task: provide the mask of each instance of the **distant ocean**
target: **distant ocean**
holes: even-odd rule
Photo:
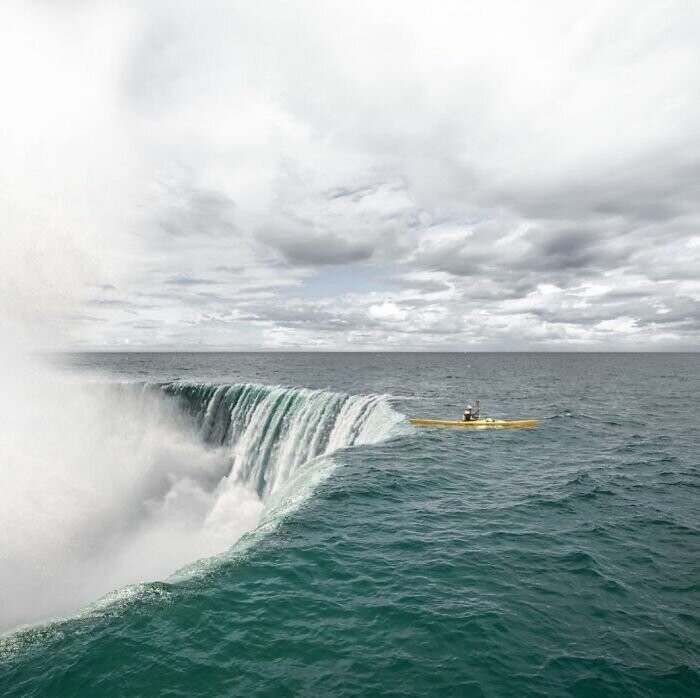
[[[264,354],[69,354],[54,360],[63,367],[37,411],[13,494],[2,495],[16,525],[0,534],[3,594],[0,627],[0,696],[409,696],[700,696],[700,354],[324,354],[310,353]],[[539,419],[536,428],[466,429],[409,426],[407,416],[459,418],[466,404],[480,399],[485,416]]]

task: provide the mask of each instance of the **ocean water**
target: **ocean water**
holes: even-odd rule
[[[4,696],[432,695],[477,696],[700,696],[700,465],[697,410],[700,393],[700,354],[289,354],[77,354],[55,359],[63,368],[49,389],[21,455],[23,478],[4,483],[5,538],[1,537],[0,694]],[[495,417],[536,417],[538,427],[516,429],[457,429],[409,426],[407,416],[455,418],[478,397],[484,413]]]

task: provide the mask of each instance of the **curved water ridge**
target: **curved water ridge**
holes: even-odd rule
[[[394,411],[382,395],[349,395],[330,391],[251,384],[224,385],[171,383],[160,386],[164,393],[175,398],[194,420],[202,440],[209,445],[230,449],[231,464],[228,479],[253,488],[264,502],[280,491],[302,465],[318,457],[358,444],[376,443],[387,437],[404,417]]]
[[[311,497],[316,485],[334,470],[332,454],[340,449],[384,440],[404,418],[380,395],[347,395],[330,391],[247,384],[128,383],[74,385],[45,390],[39,420],[46,427],[37,435],[34,431],[35,414],[28,410],[26,430],[33,438],[0,449],[4,487],[0,517],[0,585],[7,601],[0,610],[0,632],[47,618],[70,615],[88,603],[127,586],[171,577],[178,571],[194,572],[192,564],[227,552],[247,533],[246,546]]]

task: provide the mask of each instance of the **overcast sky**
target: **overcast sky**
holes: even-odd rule
[[[78,349],[549,350],[700,349],[700,3],[692,1],[538,2],[238,1],[4,0],[0,9],[0,311],[0,329],[48,345]]]

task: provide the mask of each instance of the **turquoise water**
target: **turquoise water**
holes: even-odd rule
[[[8,615],[15,623],[31,623],[0,637],[0,692],[4,695],[205,695],[700,696],[700,478],[696,410],[700,385],[699,355],[543,354],[134,354],[69,356],[70,370],[106,399],[142,417],[167,404],[167,421],[198,441],[213,464],[199,481],[195,464],[178,480],[170,471],[160,491],[150,482],[149,501],[169,499],[183,482],[198,482],[202,529],[228,515],[214,537],[197,536],[182,554],[196,553],[158,578],[143,577],[90,605],[97,597],[54,609],[52,620]],[[468,430],[408,427],[403,416],[454,417],[479,396],[484,414],[501,417],[537,417],[537,428]],[[251,492],[262,513],[237,520],[237,509],[248,501],[238,489],[222,491],[222,480]],[[158,519],[161,547],[188,536],[168,519]],[[158,421],[129,452],[172,434]],[[120,555],[132,545],[133,533],[126,528],[119,537]],[[215,540],[223,546],[216,557],[195,554]],[[220,543],[233,521],[238,539]]]

